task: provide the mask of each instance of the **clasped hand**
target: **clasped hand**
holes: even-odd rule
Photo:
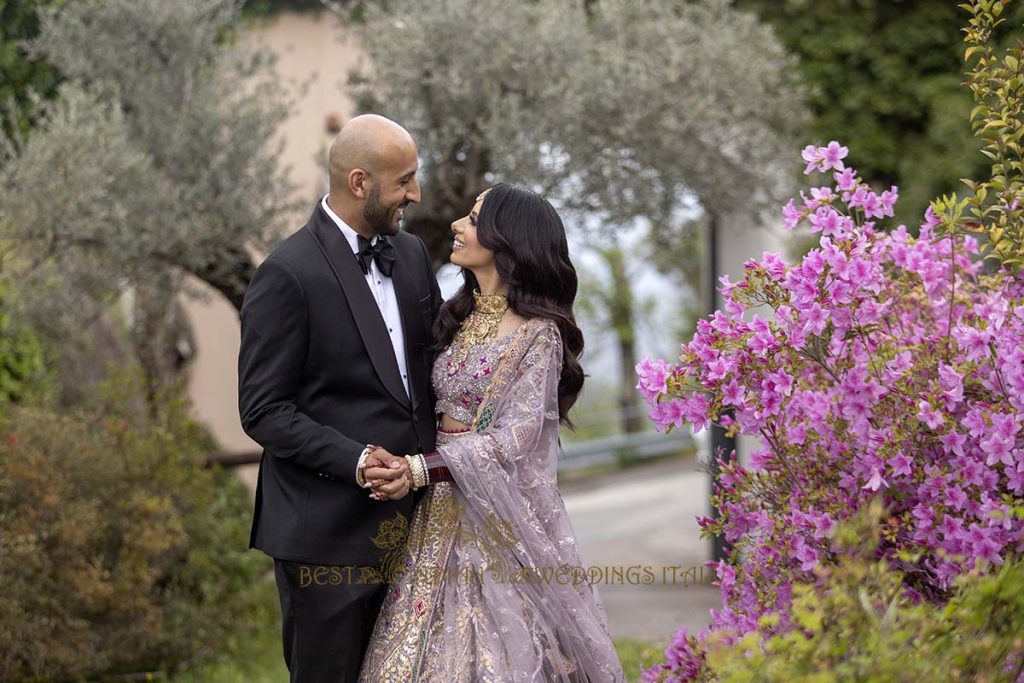
[[[393,455],[385,449],[380,447],[375,447],[363,462],[363,476],[367,488],[371,488],[370,498],[377,500],[397,500],[403,498],[412,488],[412,476],[408,462],[405,458]]]

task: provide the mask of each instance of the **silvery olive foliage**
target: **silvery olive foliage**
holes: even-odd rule
[[[777,164],[806,117],[792,64],[770,29],[726,0],[671,2],[652,0],[540,0],[515,4],[494,0],[447,0],[429,3],[397,0],[367,4],[360,33],[369,63],[353,76],[361,109],[381,111],[404,124],[416,137],[425,160],[424,204],[410,215],[408,228],[425,238],[439,263],[445,254],[447,225],[469,208],[479,192],[497,179],[537,188],[566,208],[578,210],[612,227],[643,219],[663,230],[679,225],[679,210],[696,195],[703,209],[713,212],[769,201],[785,192],[787,175]]]
[[[5,272],[22,265],[26,277],[59,261],[61,274],[100,267],[106,285],[115,291],[130,283],[191,274],[215,288],[238,308],[254,267],[249,248],[264,249],[278,239],[291,204],[291,185],[279,161],[280,143],[274,132],[287,113],[285,99],[260,56],[243,51],[234,39],[241,3],[237,0],[81,0],[44,13],[40,35],[29,48],[49,60],[67,79],[56,101],[44,106],[41,121],[30,138],[4,140],[0,168],[0,230],[19,255],[5,257]]]

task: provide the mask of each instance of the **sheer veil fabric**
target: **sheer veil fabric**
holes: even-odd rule
[[[563,349],[557,326],[552,321],[536,319],[525,322],[502,348],[481,401],[478,396],[472,430],[457,434],[439,433],[438,448],[455,481],[432,485],[417,506],[404,550],[387,568],[392,584],[375,627],[359,679],[368,682],[531,682],[535,681],[615,683],[625,679],[611,640],[599,594],[587,580],[569,519],[557,489],[558,419],[557,393]],[[482,355],[473,348],[458,372],[479,369]]]

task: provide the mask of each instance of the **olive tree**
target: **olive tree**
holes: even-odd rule
[[[13,284],[12,305],[50,341],[65,404],[87,402],[110,364],[132,360],[143,366],[151,391],[177,378],[190,353],[191,332],[178,295],[206,291],[191,285],[196,277],[239,308],[256,263],[253,252],[267,250],[278,238],[293,201],[292,188],[280,163],[277,129],[288,110],[263,56],[243,51],[235,39],[242,5],[238,0],[84,0],[41,4],[38,36],[27,44],[27,54],[53,65],[65,79],[54,98],[35,102],[36,124],[27,138],[12,124],[0,144],[0,277]]]
[[[668,229],[679,223],[677,212],[694,195],[706,211],[719,211],[779,196],[786,178],[776,161],[806,117],[790,60],[768,27],[725,0],[707,0],[698,3],[649,0],[540,0],[515,4],[492,0],[454,0],[425,4],[409,0],[360,4],[365,20],[358,29],[370,61],[352,77],[361,109],[382,111],[403,123],[416,137],[425,161],[424,203],[409,215],[408,228],[426,240],[437,263],[444,259],[448,224],[470,207],[475,196],[495,179],[509,180],[542,190],[563,208],[585,212],[612,227],[643,218]]]
[[[238,308],[255,265],[248,249],[267,247],[279,237],[283,219],[292,207],[291,186],[279,162],[280,145],[274,133],[288,111],[282,94],[264,69],[261,56],[243,52],[232,38],[239,21],[239,0],[84,0],[42,12],[39,37],[31,44],[31,52],[53,64],[67,80],[55,102],[45,106],[38,132],[25,140],[6,138],[0,186],[0,224],[8,244],[27,246],[36,257],[97,257],[111,276],[144,279],[151,276],[191,274],[210,285]]]

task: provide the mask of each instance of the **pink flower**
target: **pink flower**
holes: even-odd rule
[[[935,411],[927,400],[922,399],[918,405],[919,409],[918,416],[920,420],[926,424],[929,428],[934,430],[941,426],[944,422],[943,416]]]
[[[702,394],[693,394],[685,403],[683,409],[683,418],[692,424],[695,433],[700,433],[707,425],[709,420],[708,411],[709,406],[706,397]]]
[[[823,331],[828,321],[828,317],[826,312],[818,303],[814,302],[809,308],[804,311],[803,317],[804,321],[803,332],[809,334],[820,335]]]
[[[720,356],[712,360],[707,363],[707,372],[705,375],[706,379],[713,381],[721,379],[730,374],[735,368],[735,361],[728,357],[724,356]]]
[[[971,551],[974,556],[978,558],[984,559],[997,565],[1001,565],[1003,560],[999,553],[1001,545],[992,539],[992,529],[979,527],[977,523],[972,523],[968,530],[967,539],[971,546]]]
[[[871,475],[866,483],[862,488],[867,490],[878,491],[880,488],[889,486],[888,482],[883,478],[879,468],[875,468],[871,471]]]
[[[803,423],[796,423],[788,426],[786,432],[787,439],[793,444],[798,445],[803,445],[807,439],[807,426]]]
[[[963,529],[963,520],[950,514],[946,514],[941,524],[937,528],[938,531],[948,538],[955,538],[959,536]]]
[[[808,175],[814,171],[823,161],[823,157],[819,149],[812,145],[807,145],[803,150],[801,155],[806,164],[804,174]]]
[[[749,342],[749,349],[759,356],[764,356],[777,345],[777,340],[769,333],[758,333],[753,336]]]
[[[894,215],[894,208],[899,196],[897,186],[891,186],[890,189],[883,192],[880,197],[881,208],[885,216],[890,217]]]
[[[852,168],[845,168],[840,172],[836,172],[833,176],[840,191],[847,192],[853,191],[857,185],[857,180],[855,170]]]
[[[780,279],[786,274],[787,265],[781,255],[775,252],[763,252],[761,262],[761,266],[775,279]]]
[[[991,420],[993,432],[1008,439],[1012,440],[1020,429],[1020,424],[1016,416],[1011,414],[997,413],[991,413]]]
[[[682,427],[686,408],[686,404],[683,400],[674,398],[668,401],[657,403],[651,406],[648,416],[655,424],[656,428],[660,431],[666,431],[670,426]]]
[[[946,409],[951,410],[963,400],[963,376],[950,366],[944,363],[939,363],[939,371],[940,385],[943,390],[943,394],[946,400]]]
[[[1004,471],[1007,477],[1007,485],[1010,490],[1019,495],[1024,494],[1024,464],[1019,464],[1014,468],[1007,467]]]
[[[830,235],[838,231],[842,225],[842,218],[839,213],[829,206],[823,206],[816,209],[814,213],[808,216],[808,220],[812,227],[814,232],[820,232],[824,235]]]
[[[735,379],[731,379],[723,389],[722,394],[723,402],[733,406],[742,407],[744,403],[746,391]]]
[[[817,539],[827,538],[831,533],[835,525],[835,523],[828,513],[825,513],[818,516],[814,519],[814,537]]]
[[[946,496],[948,504],[952,506],[954,509],[961,510],[967,502],[967,498],[963,491],[960,487],[954,486],[946,489]]]
[[[1009,467],[1016,466],[1013,448],[1015,440],[1000,433],[992,433],[981,441],[980,446],[983,453],[986,454],[986,465],[990,466],[1000,462]]]
[[[719,292],[725,297],[731,297],[733,291],[738,285],[731,282],[731,280],[728,274],[724,274],[719,277],[719,285],[720,283]]]
[[[795,228],[799,223],[803,216],[803,212],[795,207],[792,199],[783,207],[782,214],[784,227],[791,230]]]
[[[838,171],[844,171],[843,159],[848,155],[848,148],[840,145],[837,141],[830,141],[827,146],[819,150],[821,161],[819,165],[819,170],[824,171],[831,169]]]
[[[945,449],[950,453],[961,456],[964,454],[963,447],[967,441],[967,437],[954,430],[940,436],[939,439]]]
[[[901,452],[891,461],[892,465],[892,470],[894,475],[904,475],[908,476],[912,475],[912,467],[913,461],[905,454]]]
[[[801,265],[804,272],[812,279],[820,275],[824,272],[825,263],[820,250],[813,249],[805,255]]]
[[[671,373],[668,364],[661,360],[653,361],[646,357],[640,363],[636,364],[635,370],[639,377],[636,389],[641,392],[647,402],[650,403],[666,393],[668,389],[667,383]]]
[[[796,536],[792,544],[795,558],[801,563],[801,569],[806,572],[812,571],[819,561],[818,553],[815,549],[807,545],[802,536]]]
[[[826,186],[818,188],[811,188],[812,201],[808,203],[808,207],[820,207],[829,205],[834,197],[832,188]]]
[[[649,680],[697,680],[702,673],[702,644],[708,635],[738,638],[757,630],[760,616],[778,615],[780,629],[790,629],[793,586],[817,580],[808,572],[837,562],[831,550],[831,528],[877,499],[889,509],[884,554],[902,571],[913,573],[916,599],[942,601],[956,578],[982,562],[1000,563],[1024,546],[1024,519],[999,515],[1024,498],[1024,277],[982,269],[976,240],[958,237],[953,255],[951,238],[938,235],[939,218],[929,208],[916,238],[903,226],[884,225],[898,201],[897,187],[875,195],[844,163],[845,150],[837,144],[804,149],[807,172],[833,169],[836,189],[811,188],[782,213],[795,226],[806,216],[819,241],[796,266],[771,253],[747,264],[743,281],[730,286],[723,310],[702,321],[676,365],[668,367],[667,391],[658,395],[662,378],[651,369],[648,390],[656,395],[652,418],[661,428],[689,422],[703,426],[709,410],[732,406],[732,416],[717,415],[720,424],[766,440],[744,462],[723,463],[717,487],[721,517],[699,523],[734,545],[727,581],[719,564],[721,610],[713,610],[707,631],[681,639]],[[699,378],[707,392],[684,391],[672,377]],[[956,295],[950,309],[950,284]]]
[[[865,193],[861,205],[867,217],[882,218],[886,216],[884,206],[879,196],[875,193],[870,191]]]

